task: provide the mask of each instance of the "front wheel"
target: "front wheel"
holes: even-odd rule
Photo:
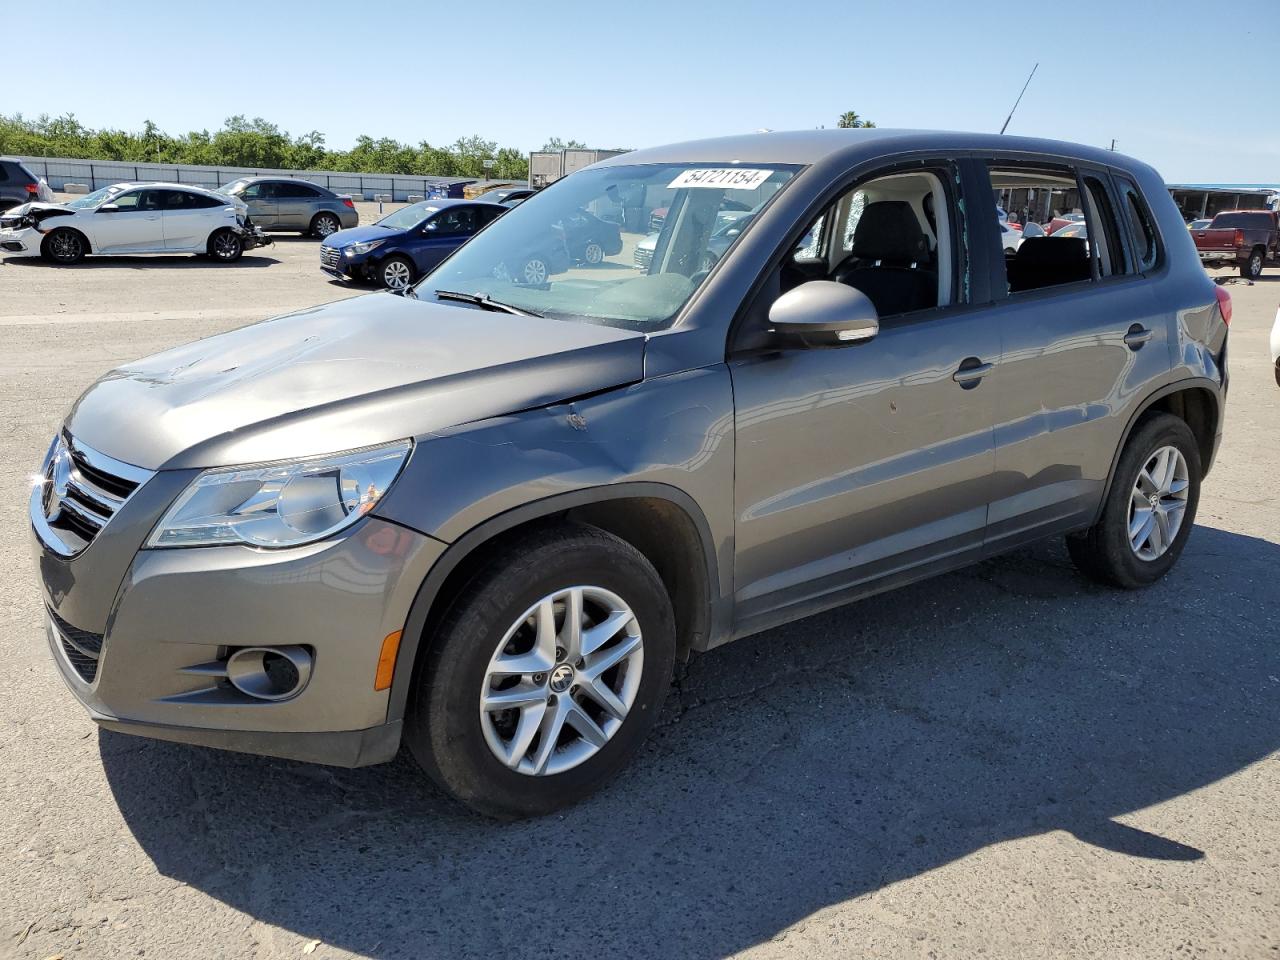
[[[1240,270],[1241,276],[1248,279],[1255,280],[1261,276],[1264,264],[1264,255],[1263,251],[1259,249],[1254,249],[1245,263],[1241,265]]]
[[[1193,526],[1201,487],[1201,463],[1196,439],[1185,421],[1171,414],[1157,413],[1140,422],[1123,450],[1099,521],[1087,531],[1067,538],[1068,551],[1077,568],[1095,580],[1128,589],[1149,585],[1165,575],[1178,559]]]
[[[391,290],[405,290],[414,280],[414,265],[407,258],[397,255],[387,258],[380,266],[378,276],[384,287]]]
[[[41,254],[47,261],[62,265],[70,265],[78,263],[85,258],[88,248],[85,239],[77,230],[66,228],[59,228],[50,232],[41,244]]]
[[[587,264],[594,265],[601,263],[604,258],[604,254],[602,246],[595,242],[590,242],[585,248],[583,256],[584,260]]]
[[[452,796],[484,814],[506,818],[542,815],[581,800],[602,785],[632,757],[654,725],[670,685],[675,655],[675,626],[669,598],[653,566],[629,544],[595,527],[575,526],[535,531],[498,549],[453,604],[434,635],[414,677],[405,739],[419,764]]]
[[[208,254],[216,261],[224,263],[231,263],[237,261],[243,253],[243,243],[239,235],[231,229],[222,229],[211,236],[208,242]]]

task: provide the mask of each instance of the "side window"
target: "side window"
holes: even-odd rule
[[[264,184],[258,183],[247,185],[239,195],[243,200],[248,201],[263,199],[262,190]]]
[[[111,202],[122,211],[138,209],[143,195],[143,191],[136,191],[123,193],[114,198]]]
[[[501,207],[487,208],[478,209],[479,226],[483,227],[505,213],[506,209]]]
[[[10,178],[8,164],[0,162],[0,182],[8,182]]]
[[[190,193],[186,193],[183,205],[183,209],[204,209],[224,206],[226,202],[221,202],[217,198],[200,194]]]
[[[784,263],[780,287],[784,291],[809,280],[829,279],[856,287],[872,301],[881,319],[958,303],[956,278],[967,259],[959,238],[964,236],[959,209],[950,186],[956,181],[946,168],[885,175],[858,184],[841,197],[812,223]]]
[[[1090,281],[1093,277],[1088,223],[1075,170],[1065,167],[990,163],[988,169],[996,208],[1009,211],[1009,219],[1023,225],[1020,239],[1005,245],[1005,262],[1008,291],[1011,295],[1064,284]]]
[[[1126,259],[1121,230],[1109,190],[1104,182],[1096,176],[1086,175],[1084,179],[1089,207],[1087,221],[1093,227],[1090,253],[1098,262],[1098,277],[1116,276],[1131,272],[1126,266]]]
[[[425,229],[434,235],[441,236],[464,234],[473,232],[475,228],[475,212],[473,208],[456,208],[440,212],[425,225]]]
[[[1160,258],[1159,242],[1149,212],[1136,187],[1128,179],[1121,178],[1119,181],[1123,197],[1122,204],[1134,244],[1138,271],[1145,272],[1157,266]]]
[[[314,199],[320,196],[319,192],[306,184],[298,183],[281,183],[275,185],[277,197],[284,199]]]

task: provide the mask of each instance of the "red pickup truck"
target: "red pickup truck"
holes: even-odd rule
[[[1280,261],[1280,213],[1266,210],[1235,210],[1218,213],[1206,229],[1193,231],[1192,235],[1201,260],[1208,267],[1238,265],[1242,277],[1254,279],[1261,275],[1264,265]]]

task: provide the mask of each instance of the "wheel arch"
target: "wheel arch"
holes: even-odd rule
[[[41,248],[43,252],[44,245],[52,234],[59,230],[65,230],[73,232],[80,236],[85,246],[85,255],[89,255],[93,253],[93,245],[89,236],[81,229],[75,226],[68,224],[59,224],[48,231],[41,241]]]
[[[677,488],[657,482],[632,482],[578,490],[530,502],[486,520],[455,540],[430,569],[413,601],[405,623],[389,703],[388,721],[403,719],[421,654],[425,651],[430,631],[445,613],[452,598],[483,565],[487,554],[504,542],[537,527],[579,522],[602,528],[634,546],[654,565],[672,600],[677,626],[678,658],[685,660],[691,651],[711,646],[712,634],[727,628],[720,595],[716,554],[708,522],[693,498]]]
[[[1206,477],[1213,462],[1222,415],[1221,386],[1206,378],[1195,378],[1173,382],[1156,390],[1143,401],[1132,415],[1114,452],[1103,494],[1094,517],[1096,523],[1111,491],[1120,458],[1133,432],[1144,417],[1153,412],[1167,412],[1184,420],[1195,435],[1201,459],[1202,475]]]

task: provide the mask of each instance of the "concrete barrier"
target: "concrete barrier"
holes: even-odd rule
[[[407,202],[411,204],[421,202],[426,198],[424,196],[415,194],[407,194]]]
[[[393,195],[389,194],[375,193],[372,199],[377,202],[393,202]]]
[[[91,191],[88,184],[65,182],[62,187],[62,192],[74,194],[87,194]]]

